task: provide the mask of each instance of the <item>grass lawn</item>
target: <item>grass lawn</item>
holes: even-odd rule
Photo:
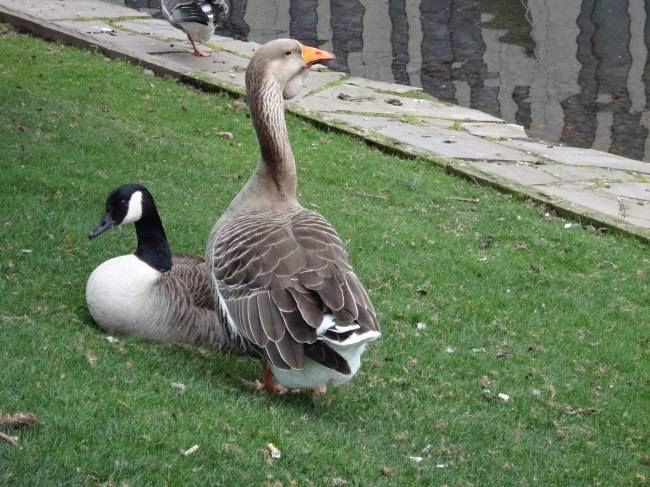
[[[4,427],[3,433],[20,436],[18,447],[0,441],[0,483],[4,486],[248,486],[301,486],[638,485],[650,480],[650,303],[648,294],[649,250],[637,240],[564,227],[564,220],[543,221],[541,208],[450,176],[427,162],[386,156],[349,137],[324,132],[288,115],[289,133],[298,165],[300,202],[323,213],[338,231],[381,319],[383,337],[369,346],[360,372],[352,381],[323,395],[298,394],[279,397],[247,389],[236,377],[252,380],[262,377],[259,362],[183,346],[165,346],[129,337],[110,344],[86,310],[84,293],[87,276],[105,259],[135,250],[134,226],[114,229],[89,243],[87,235],[101,217],[106,196],[116,186],[132,181],[146,185],[155,197],[173,250],[203,254],[210,228],[252,172],[259,150],[247,110],[233,110],[229,100],[147,75],[129,63],[111,61],[92,53],[15,34],[5,26],[0,37],[0,408],[6,414],[25,411],[37,414],[38,424],[15,432]],[[511,401],[484,398],[483,390],[510,395]],[[280,459],[272,458],[266,447],[271,442],[283,452]],[[184,395],[169,385],[178,381],[188,386]],[[197,444],[200,449],[187,457],[178,453]],[[232,132],[233,141],[217,137],[216,131]],[[495,237],[487,246],[480,246],[487,234]],[[477,204],[450,198],[478,199]]]

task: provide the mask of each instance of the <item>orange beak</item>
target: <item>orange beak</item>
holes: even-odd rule
[[[303,57],[307,65],[310,66],[321,61],[325,61],[334,59],[334,56],[330,53],[324,50],[319,49],[310,47],[300,44],[301,48]]]

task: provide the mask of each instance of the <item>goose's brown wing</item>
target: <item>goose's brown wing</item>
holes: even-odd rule
[[[222,352],[236,353],[238,350],[231,340],[223,325],[214,307],[198,307],[194,301],[192,287],[201,287],[207,285],[207,281],[204,266],[202,279],[196,271],[199,267],[175,266],[163,274],[153,283],[149,292],[149,299],[146,304],[150,308],[146,310],[147,319],[153,324],[160,323],[160,330],[165,331],[167,336],[159,336],[158,341],[173,343],[186,343],[219,349]]]
[[[187,286],[195,306],[199,308],[206,308],[213,311],[215,310],[214,302],[209,283],[206,265],[203,257],[194,254],[178,253],[173,253],[172,258],[173,266],[171,272],[184,282]]]
[[[213,276],[212,287],[216,287],[241,337],[255,350],[262,350],[265,357],[277,368],[285,370],[304,368],[305,356],[342,373],[351,373],[347,362],[321,340],[317,340],[317,331],[327,310],[331,311],[339,328],[354,328],[354,330],[328,331],[327,339],[334,342],[346,340],[351,334],[379,331],[379,325],[369,298],[350,265],[341,240],[330,224],[318,213],[300,208],[281,211],[264,210],[233,217],[211,234],[207,259]]]

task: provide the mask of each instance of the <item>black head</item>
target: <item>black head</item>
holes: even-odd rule
[[[153,198],[147,189],[143,186],[136,184],[126,184],[113,190],[109,195],[107,199],[105,213],[100,222],[89,234],[89,239],[95,238],[113,226],[139,221],[153,206]]]

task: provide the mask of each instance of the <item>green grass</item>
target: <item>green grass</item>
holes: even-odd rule
[[[254,131],[244,112],[231,110],[228,99],[201,93],[170,80],[147,76],[131,64],[107,60],[92,53],[4,32],[0,40],[0,209],[0,408],[5,413],[28,411],[38,415],[38,424],[19,432],[19,448],[0,441],[0,484],[8,486],[344,485],[348,486],[437,485],[638,485],[650,478],[650,405],[649,252],[637,240],[564,228],[564,220],[542,221],[539,208],[447,175],[425,162],[386,156],[349,137],[322,132],[289,115],[289,131],[298,166],[300,202],[326,216],[338,230],[381,318],[383,337],[369,346],[360,374],[347,384],[319,396],[304,394],[277,397],[247,389],[236,377],[252,380],[261,376],[260,364],[244,357],[221,356],[210,351],[123,338],[111,345],[87,313],[84,295],[86,278],[101,261],[135,250],[134,229],[129,224],[88,243],[87,235],[101,217],[107,192],[128,181],[147,185],[155,197],[173,250],[203,254],[209,229],[249,176],[259,155]],[[512,396],[512,403],[482,398],[483,388]],[[272,459],[265,447],[270,441],[282,451],[281,459]],[[234,142],[214,136],[215,129],[234,133]],[[178,452],[197,444],[200,450],[186,458]],[[185,395],[169,387],[172,381],[187,385]],[[479,245],[488,233],[496,237],[486,249]],[[387,199],[359,196],[346,187],[371,195],[386,195]],[[479,198],[479,203],[459,202],[448,197]]]

